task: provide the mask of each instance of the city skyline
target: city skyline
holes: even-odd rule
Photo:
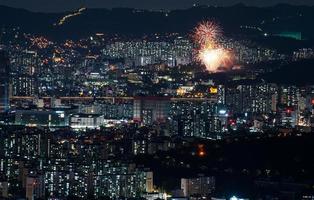
[[[250,7],[241,5],[226,7],[196,6],[190,9],[172,11],[164,10],[116,9],[88,9],[84,6],[104,7],[95,1],[84,1],[90,5],[80,3],[81,8],[65,13],[38,13],[10,7],[0,6],[0,200],[41,200],[45,199],[64,200],[221,200],[314,200],[314,78],[314,29],[311,25],[314,18],[314,7],[306,6],[280,5],[272,7]],[[56,0],[38,4],[44,11],[64,9],[78,6],[66,0],[63,5]],[[191,1],[172,0],[167,7],[185,7]],[[109,0],[107,7],[124,4],[133,6],[137,5],[134,1],[120,0],[114,4]],[[143,7],[156,8],[163,4],[146,1]],[[33,10],[35,4],[25,0]],[[256,1],[262,3],[266,5],[267,1]],[[21,6],[22,2],[15,4]]]

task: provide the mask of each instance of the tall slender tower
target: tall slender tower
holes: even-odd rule
[[[10,77],[9,79],[10,74],[10,70],[9,63],[10,63],[8,55],[5,51],[0,50],[0,112],[4,112],[8,110],[9,108],[9,85]]]

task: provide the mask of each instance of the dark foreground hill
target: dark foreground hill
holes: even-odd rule
[[[262,78],[269,82],[277,83],[282,84],[287,84],[306,85],[310,85],[314,84],[314,59],[310,59],[306,60],[303,60],[295,62],[282,66],[280,69],[268,74],[265,74]]]
[[[201,174],[207,176],[216,176],[216,192],[222,194],[235,195],[242,194],[239,196],[249,197],[249,199],[263,199],[265,198],[257,198],[261,196],[266,197],[268,193],[284,191],[289,192],[295,191],[302,192],[308,189],[313,192],[311,185],[313,185],[314,172],[313,170],[314,162],[313,158],[314,154],[312,147],[314,144],[314,135],[311,134],[300,137],[295,136],[283,138],[276,137],[268,138],[249,138],[232,141],[200,141],[199,144],[203,144],[206,154],[201,158],[192,152],[197,152],[198,142],[194,146],[181,149],[177,149],[167,152],[160,152],[153,156],[137,156],[137,162],[154,170],[154,178],[158,186],[170,190],[180,186],[180,178],[185,177],[195,177]],[[265,191],[255,183],[259,180],[265,180],[270,187]],[[291,186],[290,188],[278,186],[275,183],[285,183]],[[301,198],[292,198],[296,200]]]

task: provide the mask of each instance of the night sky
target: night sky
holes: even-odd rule
[[[158,9],[162,8],[167,9],[179,9],[191,7],[195,3],[204,5],[216,5],[223,6],[232,5],[238,3],[245,3],[246,5],[261,6],[268,6],[280,3],[285,3],[301,5],[314,5],[314,0],[0,0],[0,5],[7,5],[7,6],[23,8],[34,11],[49,12],[55,12],[68,10],[72,10],[79,7],[83,5],[87,7],[94,8],[101,8],[124,7],[140,8],[149,9]]]

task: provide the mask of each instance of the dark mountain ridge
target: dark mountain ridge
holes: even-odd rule
[[[56,39],[73,38],[77,38],[98,32],[113,34],[117,33],[127,35],[140,35],[156,33],[175,32],[186,34],[190,32],[199,21],[210,19],[217,21],[223,28],[225,34],[247,34],[260,37],[265,33],[296,32],[301,32],[303,38],[314,39],[314,27],[311,25],[314,18],[314,6],[292,6],[283,4],[271,7],[251,7],[240,4],[228,7],[212,7],[205,6],[195,7],[184,10],[162,11],[155,11],[141,10],[126,8],[102,9],[87,9],[83,11],[78,15],[68,18],[62,26],[54,26],[62,17],[75,12],[55,13],[45,13],[31,12],[26,10],[0,6],[0,27],[20,27],[23,31],[32,33],[45,35]]]

